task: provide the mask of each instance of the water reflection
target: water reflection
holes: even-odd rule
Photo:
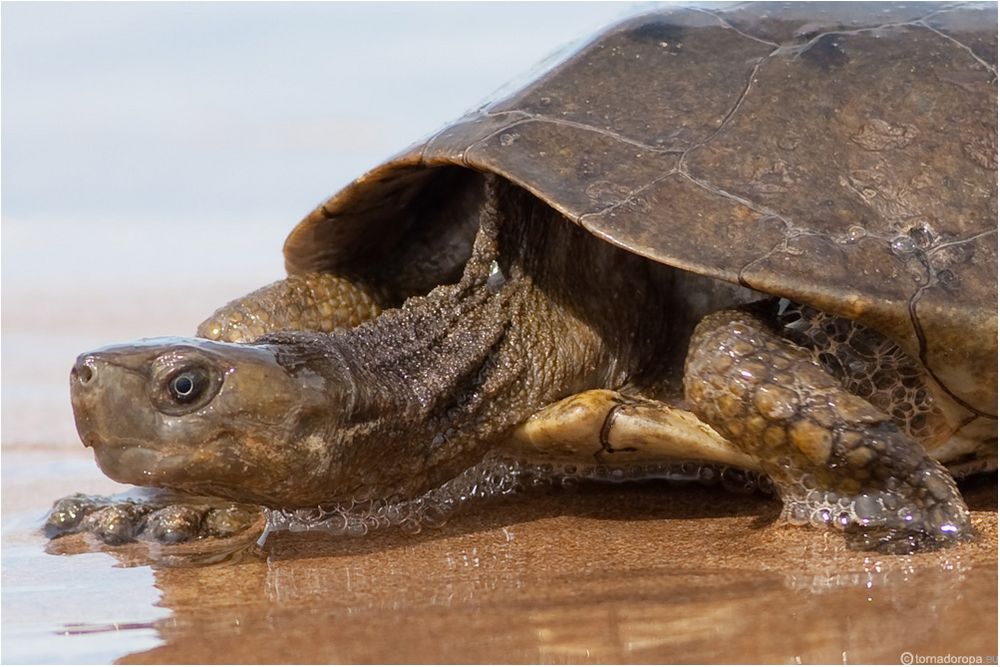
[[[5,518],[5,536],[3,550],[3,623],[2,662],[8,663],[108,663],[129,652],[145,650],[162,642],[155,622],[170,617],[170,611],[158,606],[160,591],[156,589],[154,569],[150,567],[116,568],[116,558],[109,554],[89,553],[72,558],[45,555],[41,552],[47,540],[37,532],[38,516],[17,515]]]
[[[773,502],[761,497],[722,497],[712,491],[647,485],[630,488],[591,488],[580,493],[547,495],[481,507],[440,529],[414,536],[390,531],[355,540],[286,533],[273,535],[259,556],[215,567],[154,567],[155,584],[173,615],[154,624],[164,644],[122,659],[126,662],[228,661],[399,662],[491,662],[897,662],[900,652],[986,654],[995,652],[997,590],[994,512],[975,511],[980,540],[958,548],[910,556],[872,555],[846,550],[840,537],[768,524]],[[978,507],[995,502],[995,487],[975,489]],[[710,518],[697,509],[708,502],[718,505]]]

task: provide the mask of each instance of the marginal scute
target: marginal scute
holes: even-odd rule
[[[786,225],[778,218],[764,211],[755,209],[738,199],[703,187],[679,174],[664,174],[624,204],[583,218],[581,222],[585,228],[652,259],[662,260],[664,254],[671,256],[670,265],[736,283],[740,268],[754,261],[764,252],[782,241],[785,237]],[[667,231],[682,221],[699,230],[682,228],[673,233]]]
[[[785,44],[808,43],[826,33],[875,29],[880,26],[912,22],[948,7],[947,3],[933,2],[857,3],[821,3],[754,2],[750,3],[739,3],[732,7],[720,9],[715,14],[735,28],[758,39]]]
[[[997,359],[996,344],[998,331],[997,312],[994,307],[985,307],[989,303],[997,303],[997,237],[995,229],[991,234],[981,236],[964,244],[964,251],[960,256],[962,261],[947,264],[954,277],[948,282],[934,281],[925,287],[913,301],[913,311],[915,320],[920,329],[923,345],[919,354],[936,378],[971,407],[983,414],[996,416]],[[983,305],[974,310],[963,306],[972,299]],[[982,341],[981,345],[970,344],[969,336]],[[949,287],[956,279],[961,281],[961,288]]]
[[[466,159],[477,164],[490,164],[497,173],[509,172],[530,191],[543,198],[549,193],[561,191],[558,209],[571,220],[601,211],[618,204],[631,193],[645,186],[648,173],[669,173],[676,168],[678,157],[672,154],[630,144],[596,130],[543,119],[526,120],[503,133],[496,133],[471,147],[466,153]],[[577,150],[565,150],[562,146],[576,146]]]
[[[990,1],[980,3],[971,3],[963,7],[961,11],[940,11],[929,16],[922,22],[970,50],[972,56],[978,58],[995,69],[997,65],[997,30],[984,30],[983,26],[996,25],[996,5]]]

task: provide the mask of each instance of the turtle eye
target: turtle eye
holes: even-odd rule
[[[182,355],[176,351],[172,351],[155,360],[150,370],[151,376],[148,384],[150,400],[159,411],[170,416],[180,416],[199,410],[211,402],[221,389],[224,381],[224,376],[211,362],[191,353]]]
[[[168,383],[168,390],[171,396],[177,403],[188,404],[199,398],[209,384],[207,375],[203,370],[196,368],[184,370],[171,378]]]

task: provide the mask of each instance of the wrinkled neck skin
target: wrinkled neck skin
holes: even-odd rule
[[[411,498],[448,480],[480,461],[511,429],[548,403],[592,387],[618,388],[635,378],[637,370],[650,364],[666,334],[660,312],[667,275],[656,266],[593,237],[512,186],[487,199],[471,258],[459,284],[442,286],[352,330],[323,334],[275,334],[259,340],[280,349],[286,365],[305,364],[323,377],[344,377],[342,408],[320,427],[332,455],[323,486],[331,491],[330,502],[384,498]]]

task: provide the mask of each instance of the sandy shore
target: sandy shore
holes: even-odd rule
[[[973,510],[978,539],[955,548],[910,556],[886,556],[848,551],[838,535],[775,525],[777,502],[758,496],[734,496],[715,489],[673,488],[654,483],[535,495],[475,508],[441,529],[410,536],[389,531],[354,540],[284,533],[272,535],[262,550],[210,567],[151,567],[159,603],[170,615],[130,629],[155,631],[160,645],[120,657],[126,663],[323,662],[586,662],[898,662],[903,651],[918,655],[995,655],[997,650],[997,543],[996,484],[994,476],[966,489]],[[132,565],[150,558],[141,548],[116,549],[118,562]],[[112,643],[130,630],[97,624],[86,629]],[[56,551],[71,552],[86,548],[81,539],[58,542]],[[102,578],[112,580],[123,571],[109,567]]]

